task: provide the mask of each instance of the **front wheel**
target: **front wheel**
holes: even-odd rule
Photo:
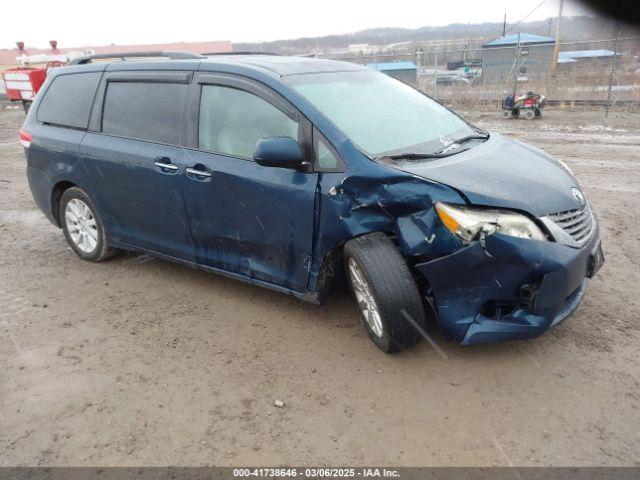
[[[64,192],[60,201],[60,220],[67,241],[78,256],[87,261],[99,262],[114,255],[116,250],[109,248],[105,228],[91,199],[83,190],[77,187],[72,187]]]
[[[374,233],[356,238],[348,242],[344,249],[345,267],[351,288],[358,304],[362,322],[371,340],[382,350],[387,353],[395,352],[416,344],[424,333],[425,317],[423,305],[418,288],[404,259],[392,241],[382,233]]]

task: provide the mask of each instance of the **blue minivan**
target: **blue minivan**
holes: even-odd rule
[[[574,176],[564,164],[535,147],[478,128],[422,93],[383,74],[355,64],[319,59],[251,54],[201,56],[176,52],[120,55],[114,62],[95,56],[76,59],[75,65],[53,69],[29,112],[19,136],[26,152],[28,181],[37,206],[61,229],[70,245],[80,258],[98,263],[120,250],[143,252],[280,291],[314,303],[323,302],[334,283],[349,282],[369,336],[382,351],[395,352],[425,338],[427,321],[437,321],[446,339],[468,344],[535,337],[564,319],[580,304],[588,281],[603,263],[597,221]]]

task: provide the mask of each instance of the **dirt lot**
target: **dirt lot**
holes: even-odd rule
[[[26,180],[24,155],[16,137],[24,113],[0,105],[0,465],[236,465],[317,464],[457,465],[640,465],[640,157],[640,114],[615,113],[603,127],[601,112],[549,111],[544,121],[502,120],[497,113],[467,114],[479,125],[532,142],[567,162],[577,175],[600,218],[607,264],[590,286],[583,304],[570,319],[536,340],[464,348],[444,341],[435,328],[431,329],[444,356],[426,343],[393,357],[377,351],[360,326],[354,304],[346,294],[334,296],[324,307],[311,306],[283,295],[145,256],[123,255],[98,265],[80,261],[67,246],[62,235],[34,206]],[[285,408],[274,408],[276,398],[285,402]]]

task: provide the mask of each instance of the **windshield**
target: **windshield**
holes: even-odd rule
[[[289,76],[286,81],[325,115],[370,156],[405,153],[431,153],[437,151],[453,139],[472,134],[474,129],[463,120],[436,102],[409,86],[386,75],[373,71],[354,71]]]

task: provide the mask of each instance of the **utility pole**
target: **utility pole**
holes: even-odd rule
[[[557,71],[557,67],[559,51],[559,47],[561,32],[562,14],[563,8],[563,4],[564,0],[560,0],[559,6],[559,10],[556,28],[556,32],[555,45],[553,54],[552,69],[552,78],[556,78]]]
[[[514,100],[517,93],[518,75],[520,66],[521,58],[521,44],[520,33],[518,33],[518,40],[516,48],[516,56],[512,70],[513,72],[513,94]]]
[[[506,34],[506,13],[505,11],[503,23],[502,36],[503,38]]]
[[[438,69],[438,63],[437,59],[438,55],[434,50],[434,62],[433,83],[433,98],[436,99],[437,93],[437,89]]]
[[[617,32],[614,47],[614,54],[612,59],[608,87],[607,97],[605,105],[605,110],[604,117],[607,118],[611,104],[612,86],[616,76],[618,51],[620,39],[621,32],[617,23],[616,26]]]

